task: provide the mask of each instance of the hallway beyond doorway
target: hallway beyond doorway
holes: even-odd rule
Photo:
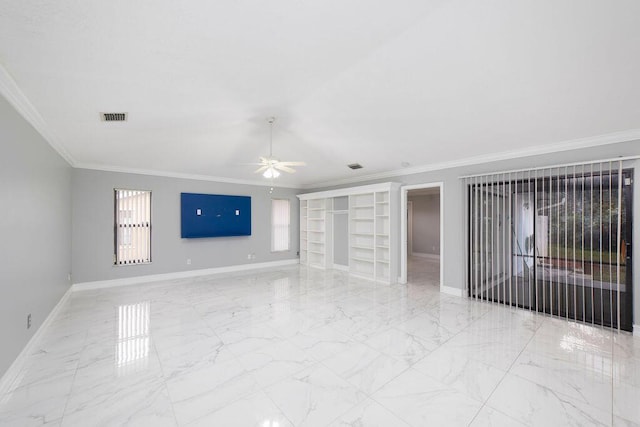
[[[408,269],[408,282],[412,284],[424,284],[438,288],[440,287],[440,261],[437,259],[414,256],[409,256],[407,265]]]

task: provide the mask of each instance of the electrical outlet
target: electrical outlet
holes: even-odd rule
[[[31,327],[32,319],[30,312],[27,316],[27,329],[29,329]]]
[[[191,265],[191,259],[187,259],[186,262],[187,265]]]
[[[248,254],[247,257],[248,260],[252,259],[252,255],[250,254]]]
[[[71,273],[68,273],[68,281],[71,282],[72,278],[72,277]]]

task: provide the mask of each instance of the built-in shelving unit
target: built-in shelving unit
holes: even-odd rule
[[[375,200],[375,239],[376,253],[375,274],[376,280],[385,281],[390,281],[391,277],[390,262],[390,191],[376,192],[374,196]]]
[[[324,268],[326,265],[326,235],[325,231],[326,199],[312,199],[307,201],[307,210],[308,214],[307,223],[308,261],[308,265],[315,267]]]
[[[333,253],[334,243],[341,241],[342,235],[333,236],[332,214],[338,212],[345,213],[344,208],[339,211],[333,211],[333,198],[348,196],[348,234],[347,239],[349,272],[354,275],[376,281],[390,283],[397,281],[399,258],[399,183],[386,183],[299,195],[301,202],[301,245],[300,264],[329,269],[333,264]]]
[[[307,231],[308,215],[308,200],[301,200],[300,203],[300,264],[307,265],[308,261],[308,235]]]
[[[375,271],[375,238],[374,234],[375,228],[375,213],[374,197],[373,193],[365,193],[349,195],[349,271],[353,274],[373,279]]]

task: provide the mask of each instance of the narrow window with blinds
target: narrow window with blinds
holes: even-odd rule
[[[151,262],[151,192],[147,191],[120,189],[114,189],[114,265],[130,265],[147,263]]]
[[[286,251],[290,250],[290,201],[287,199],[272,199],[272,203],[271,226],[272,230],[271,237],[271,252]]]

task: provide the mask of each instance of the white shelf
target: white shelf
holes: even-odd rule
[[[369,259],[361,258],[352,257],[349,259],[360,262],[374,263],[374,261],[373,259]]]
[[[374,221],[374,218],[351,218],[352,221]]]
[[[350,207],[353,209],[369,209],[374,207],[374,205],[372,204],[370,205],[357,205]]]
[[[351,245],[351,248],[357,249],[370,250],[374,250],[374,248],[373,247],[365,246],[355,245]]]

